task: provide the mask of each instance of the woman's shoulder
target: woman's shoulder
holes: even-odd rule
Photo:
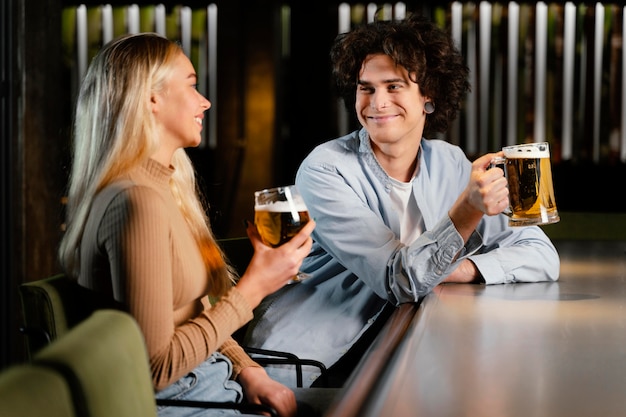
[[[134,211],[147,212],[161,212],[165,206],[165,199],[162,192],[156,188],[145,184],[128,179],[116,181],[108,185],[99,192],[94,201],[94,207],[104,207],[106,211],[115,210]]]

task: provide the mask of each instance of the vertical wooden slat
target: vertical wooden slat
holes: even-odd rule
[[[382,20],[390,20],[392,17],[392,5],[388,3],[384,3],[380,9],[380,14],[379,19]]]
[[[346,3],[341,3],[338,8],[338,34],[349,32],[351,28],[351,6]],[[340,136],[345,135],[349,133],[349,116],[343,100],[340,99],[337,104],[338,132]]]
[[[626,5],[622,10],[622,69],[621,80],[622,84],[621,93],[621,117],[620,140],[620,159],[622,162],[626,162],[626,52],[624,49],[623,44],[626,39]]]
[[[503,65],[504,51],[502,50],[504,43],[501,38],[502,32],[502,14],[503,6],[499,3],[492,4],[492,20],[491,38],[492,40],[490,61],[493,68],[490,80],[491,84],[490,103],[491,110],[490,113],[491,121],[487,136],[487,145],[485,151],[491,151],[502,147],[503,117],[503,80],[504,76],[503,71]]]
[[[217,47],[218,41],[217,37],[218,11],[216,4],[210,4],[207,8],[207,41],[208,67],[208,98],[214,108],[208,112],[208,127],[207,139],[210,150],[217,148],[217,114],[219,110],[217,91]]]
[[[467,65],[469,69],[469,81],[472,87],[466,98],[466,107],[467,129],[466,142],[465,146],[466,152],[470,155],[476,155],[478,148],[478,121],[478,114],[476,86],[477,82],[476,36],[476,28],[475,21],[473,17],[475,12],[475,7],[473,3],[468,3],[464,5],[465,10],[464,16],[470,16],[467,22]]]
[[[376,15],[376,10],[378,10],[378,5],[375,3],[368,3],[367,6],[367,21],[369,22],[373,22]]]

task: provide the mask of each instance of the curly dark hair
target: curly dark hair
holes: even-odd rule
[[[417,83],[422,94],[431,98],[436,107],[432,114],[426,116],[425,133],[445,132],[452,121],[456,118],[462,98],[471,89],[468,80],[469,69],[464,63],[462,56],[448,33],[420,14],[413,14],[402,20],[384,21],[375,21],[355,28],[349,32],[338,35],[330,51],[333,75],[335,79],[338,94],[342,97],[348,110],[354,109],[356,91],[359,72],[366,57],[372,54],[385,54],[392,58],[395,63],[407,69],[412,81]]]

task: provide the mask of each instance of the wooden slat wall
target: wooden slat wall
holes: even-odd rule
[[[553,145],[554,161],[590,161],[597,164],[626,163],[626,94],[624,90],[626,71],[622,46],[626,16],[623,6],[611,3],[581,4],[570,2],[482,2],[453,2],[445,6],[423,7],[419,2],[378,5],[374,3],[343,3],[339,8],[340,29],[344,30],[374,18],[374,12],[378,18],[401,18],[404,13],[414,11],[430,13],[432,18],[451,32],[463,54],[471,71],[472,92],[468,95],[457,123],[448,134],[447,139],[464,147],[468,154],[482,154],[513,143],[548,141]]]
[[[139,6],[135,4],[113,7],[109,4],[94,6],[67,7],[64,12],[64,44],[70,67],[74,69],[72,82],[73,96],[76,96],[78,87],[87,69],[88,63],[95,53],[106,43],[115,37],[125,33],[154,32],[180,42],[185,52],[191,59],[198,72],[199,91],[207,97],[215,108],[217,103],[217,6],[213,4],[193,9],[184,5],[167,8],[162,4]],[[201,147],[215,148],[217,141],[216,123],[217,111],[207,112],[207,122]]]
[[[466,98],[460,117],[447,136],[448,141],[462,145],[469,155],[483,154],[513,143],[548,141],[552,143],[554,161],[591,161],[597,164],[626,162],[626,94],[624,90],[626,75],[625,57],[622,46],[626,15],[622,6],[610,3],[582,4],[564,2],[453,2],[444,6],[424,7],[420,2],[366,3],[344,2],[336,6],[340,32],[372,19],[400,19],[410,12],[430,13],[432,18],[452,33],[464,55],[471,72],[472,91]],[[108,39],[123,32],[156,31],[181,42],[207,82],[201,84],[210,100],[216,102],[216,40],[217,8],[214,4],[205,8],[173,7],[167,15],[163,5],[145,6],[80,6],[66,10],[65,19],[75,19],[75,29],[68,32],[65,45],[75,49],[77,60],[76,85],[84,72],[89,58]],[[352,129],[343,106],[337,105],[338,135]],[[207,143],[214,148],[217,139],[214,121],[218,114],[214,111],[208,114]]]

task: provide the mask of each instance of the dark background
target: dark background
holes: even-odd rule
[[[244,232],[241,221],[249,215],[252,193],[257,187],[290,183],[301,160],[316,144],[337,136],[337,100],[332,91],[328,58],[330,45],[337,32],[337,1],[316,1],[229,0],[212,2],[219,7],[219,105],[218,134],[220,141],[216,149],[192,149],[189,153],[197,167],[201,183],[208,197],[213,227],[218,237],[242,236]],[[20,313],[17,290],[20,283],[42,278],[59,271],[55,252],[62,232],[64,190],[67,176],[72,105],[73,97],[60,34],[63,7],[77,5],[66,0],[1,0],[0,5],[0,86],[1,176],[2,213],[0,223],[3,245],[0,280],[0,368],[23,359],[23,340],[18,330]],[[603,159],[599,164],[584,158],[571,161],[554,161],[553,172],[559,212],[626,212],[620,194],[626,174],[623,162]],[[281,5],[289,5],[291,10],[290,56],[279,56],[278,16]],[[266,118],[267,110],[256,108],[257,98],[255,91],[267,89],[271,90],[271,115]],[[427,10],[438,2],[406,2],[408,10]],[[206,7],[207,2],[189,1],[185,5]],[[96,2],[80,2],[89,5],[101,4]]]

